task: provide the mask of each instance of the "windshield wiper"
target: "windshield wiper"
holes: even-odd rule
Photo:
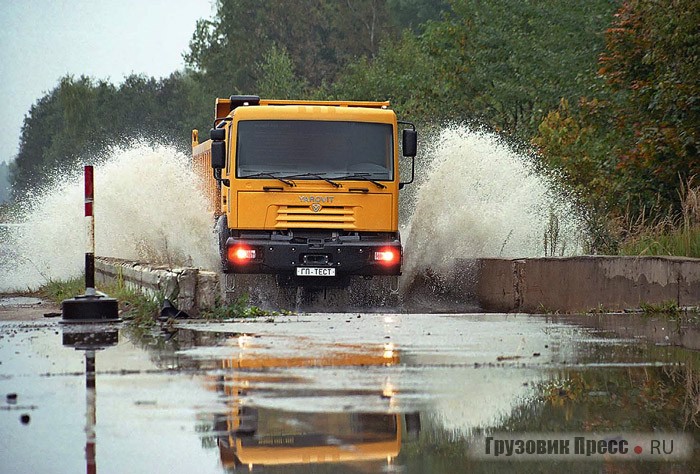
[[[342,186],[341,184],[324,177],[324,173],[305,173],[301,174],[296,174],[283,177],[289,179],[293,178],[314,177],[323,180],[337,188]]]
[[[384,190],[386,187],[385,185],[373,179],[369,178],[369,173],[355,173],[355,174],[344,176],[334,178],[337,179],[357,179],[367,181],[372,183]]]
[[[296,186],[294,182],[290,181],[287,179],[280,177],[277,176],[271,173],[263,172],[259,172],[261,173],[257,173],[244,176],[241,176],[241,178],[246,178],[267,177],[275,179],[276,179],[289,186],[292,187]]]

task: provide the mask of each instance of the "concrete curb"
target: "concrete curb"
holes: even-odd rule
[[[170,268],[163,266],[106,257],[95,257],[96,283],[101,284],[122,283],[128,288],[154,298],[161,296],[172,301],[177,308],[192,315],[197,315],[200,311],[213,308],[216,304],[221,294],[218,273],[189,267],[181,268]]]
[[[481,259],[471,263],[474,269],[475,293],[480,307],[487,311],[510,312],[584,312],[594,310],[621,310],[629,308],[639,308],[641,304],[658,304],[671,301],[682,307],[700,305],[700,259],[669,257],[580,256],[565,258],[501,259]]]
[[[661,257],[580,256],[555,258],[501,259],[493,258],[457,260],[450,272],[433,273],[429,271],[417,278],[404,296],[415,293],[416,288],[429,293],[426,297],[426,310],[449,303],[449,311],[468,312],[475,311],[541,313],[555,312],[566,313],[597,311],[616,311],[632,308],[639,308],[641,304],[659,304],[671,301],[680,307],[700,306],[700,259]],[[214,307],[218,301],[224,301],[219,273],[191,268],[173,268],[112,258],[96,257],[96,282],[101,283],[122,282],[127,287],[153,297],[160,295],[169,299],[181,310],[196,315],[201,311]]]

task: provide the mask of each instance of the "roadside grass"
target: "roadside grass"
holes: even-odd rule
[[[111,297],[118,300],[120,317],[132,325],[143,327],[148,327],[155,324],[165,299],[164,295],[160,294],[150,297],[128,288],[121,281],[113,284],[100,286],[97,290],[107,294]],[[231,304],[218,306],[201,312],[200,318],[207,320],[218,320],[272,316],[293,314],[289,311],[268,311],[249,304],[248,296],[244,295]],[[59,304],[64,300],[85,293],[84,276],[66,280],[50,281],[38,290],[39,296]]]
[[[232,304],[217,306],[203,312],[203,318],[208,319],[219,320],[236,318],[237,317],[246,317],[267,316],[272,314],[256,306],[247,306],[248,298],[242,297]]]
[[[59,304],[64,300],[75,296],[85,292],[85,284],[84,277],[77,277],[69,280],[51,280],[39,289],[40,296],[55,303]]]
[[[658,316],[677,317],[681,315],[682,311],[675,301],[671,300],[656,304],[640,302],[640,308],[645,316]]]
[[[648,222],[643,214],[633,224],[627,217],[626,221],[631,223],[625,231],[627,237],[621,242],[620,253],[624,255],[642,255],[679,256],[700,258],[700,186],[694,186],[694,178],[690,178],[687,183],[681,183],[679,192],[681,203],[681,212],[677,219],[668,218],[655,222]]]
[[[249,299],[248,295],[243,295],[234,302],[226,305],[220,305],[202,312],[203,319],[220,320],[238,318],[246,318],[285,315],[293,314],[293,312],[287,310],[275,311],[269,311],[253,305],[249,305]]]
[[[162,297],[151,298],[128,288],[121,283],[109,284],[96,289],[118,300],[120,317],[129,322],[141,326],[154,325],[163,301]],[[64,300],[85,293],[84,276],[66,280],[50,281],[38,290],[39,296],[59,304]]]
[[[640,303],[640,308],[644,317],[650,317],[663,318],[672,321],[676,321],[679,326],[682,324],[691,324],[696,325],[700,323],[700,307],[680,307],[674,300],[671,300],[659,303]]]
[[[659,232],[652,229],[629,238],[623,242],[620,248],[620,253],[624,255],[646,255],[669,256],[682,256],[696,258],[700,258],[700,226],[690,227],[683,226],[668,232]]]

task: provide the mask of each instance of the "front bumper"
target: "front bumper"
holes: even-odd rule
[[[342,238],[330,239],[308,239],[302,242],[269,238],[229,237],[226,242],[227,256],[230,248],[243,248],[254,251],[255,257],[243,261],[233,258],[224,258],[224,273],[261,274],[275,274],[285,276],[297,276],[297,268],[334,268],[336,277],[390,275],[400,275],[403,256],[401,243],[398,236],[394,239],[379,240],[358,238],[346,239]],[[375,252],[385,252],[392,249],[398,257],[390,262],[375,259]]]

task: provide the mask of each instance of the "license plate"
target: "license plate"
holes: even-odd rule
[[[307,267],[296,267],[296,276],[307,276],[328,277],[332,277],[336,275],[335,268],[329,268]]]

